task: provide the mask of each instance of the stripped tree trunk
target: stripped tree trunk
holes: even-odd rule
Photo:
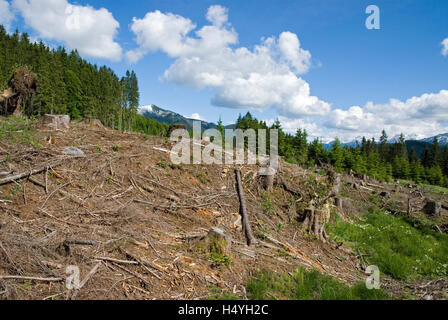
[[[242,226],[243,232],[245,235],[248,247],[255,243],[255,239],[253,235],[248,217],[246,206],[246,202],[243,189],[241,178],[241,173],[239,169],[235,169],[236,181],[237,192],[238,194],[240,205],[240,214],[242,218]]]

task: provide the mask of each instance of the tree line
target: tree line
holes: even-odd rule
[[[103,124],[111,128],[126,131],[136,131],[151,135],[157,135],[168,132],[169,125],[138,115],[139,97],[138,79],[134,71],[128,71],[121,79],[108,67],[94,65],[81,58],[76,50],[68,52],[62,47],[51,49],[42,42],[32,42],[27,34],[17,32],[9,35],[0,24],[0,89],[5,88],[10,80],[13,73],[18,67],[26,67],[39,78],[36,95],[32,108],[25,109],[28,116],[38,116],[44,114],[69,114],[72,119],[92,118],[101,120]],[[266,122],[257,120],[248,112],[244,117],[240,115],[236,124],[237,129],[277,129],[279,133],[279,153],[286,161],[309,166],[326,163],[332,164],[339,171],[362,173],[384,181],[395,179],[408,179],[420,183],[428,183],[448,187],[448,147],[441,147],[436,138],[431,146],[427,144],[420,159],[414,149],[407,150],[403,135],[396,143],[388,144],[387,135],[383,130],[379,143],[373,138],[369,140],[365,138],[353,147],[343,146],[337,138],[330,149],[326,151],[321,140],[316,139],[309,143],[306,130],[298,129],[294,136],[283,131],[280,120],[269,127]],[[218,129],[222,132],[224,128],[221,119],[218,123]]]
[[[38,116],[44,114],[68,114],[73,119],[93,118],[98,119],[108,127],[124,131],[137,131],[155,135],[167,131],[168,125],[146,118],[138,114],[139,100],[139,93],[138,80],[134,71],[127,71],[123,77],[119,78],[110,67],[103,66],[99,67],[81,58],[76,50],[69,52],[63,47],[52,49],[42,42],[32,42],[26,33],[21,34],[17,31],[9,35],[0,24],[0,89],[5,88],[8,84],[15,69],[19,67],[26,67],[38,77],[38,85],[36,94],[33,104],[33,108],[25,108],[26,116]]]
[[[425,148],[420,159],[413,147],[408,151],[403,134],[396,143],[389,143],[387,133],[383,130],[380,140],[364,138],[354,146],[343,145],[337,137],[329,150],[325,148],[321,140],[317,139],[309,142],[306,130],[298,129],[295,135],[285,133],[278,119],[270,127],[263,121],[259,121],[248,112],[245,116],[239,116],[235,127],[242,130],[252,129],[256,130],[261,129],[278,129],[279,153],[287,162],[310,166],[325,164],[332,164],[336,171],[364,174],[382,181],[389,181],[393,179],[411,180],[417,183],[425,183],[448,187],[448,146],[441,147],[436,137],[431,145],[426,144]]]

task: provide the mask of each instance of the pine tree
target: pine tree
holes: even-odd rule
[[[419,161],[417,154],[414,147],[412,147],[409,155],[409,161],[410,163],[414,163]]]
[[[437,137],[435,137],[433,143],[430,154],[430,158],[429,165],[430,167],[441,166],[442,164],[442,154],[438,141]]]
[[[421,156],[421,161],[422,165],[426,168],[428,168],[431,166],[432,162],[431,156],[428,145],[429,144],[425,144],[425,146]]]
[[[81,115],[79,110],[82,108],[82,93],[81,82],[77,76],[74,72],[70,70],[66,70],[66,79],[67,105],[69,114],[72,119],[80,119]]]
[[[301,164],[304,164],[308,162],[308,148],[307,139],[308,135],[306,131],[306,130],[297,129],[296,135],[293,142],[297,161]]]
[[[383,130],[380,139],[379,151],[381,159],[384,162],[388,161],[389,153],[388,137],[385,130]]]
[[[343,169],[344,161],[344,154],[343,149],[341,145],[340,140],[336,138],[332,146],[332,148],[330,154],[330,158],[332,163],[336,170],[340,170]]]

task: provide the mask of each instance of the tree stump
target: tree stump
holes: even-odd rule
[[[337,196],[334,200],[334,204],[337,209],[342,210],[343,210],[343,199],[338,197]]]
[[[425,213],[429,215],[436,216],[440,216],[442,207],[440,202],[435,201],[431,200],[427,200],[424,209]]]
[[[70,117],[67,115],[54,115],[46,114],[40,118],[39,122],[38,122],[41,127],[50,129],[51,130],[66,130],[70,128]]]
[[[204,240],[208,252],[215,253],[223,255],[229,253],[231,246],[232,240],[232,236],[224,231],[223,229],[216,227],[212,227],[207,235]]]
[[[328,239],[328,235],[326,233],[325,229],[325,225],[329,222],[330,216],[330,210],[328,205],[325,205],[322,209],[308,208],[304,211],[305,218],[303,222],[303,230],[311,233],[316,236],[318,240],[324,242]]]

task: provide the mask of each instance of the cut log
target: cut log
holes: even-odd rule
[[[0,185],[2,185],[21,179],[40,173],[46,170],[47,166],[40,168],[21,173],[6,177],[7,178],[0,179]]]
[[[242,218],[242,221],[243,231],[245,235],[248,247],[249,246],[250,246],[256,242],[251,229],[246,207],[246,202],[243,188],[241,178],[241,172],[239,169],[235,169],[236,182],[236,186],[240,204],[240,214]]]

